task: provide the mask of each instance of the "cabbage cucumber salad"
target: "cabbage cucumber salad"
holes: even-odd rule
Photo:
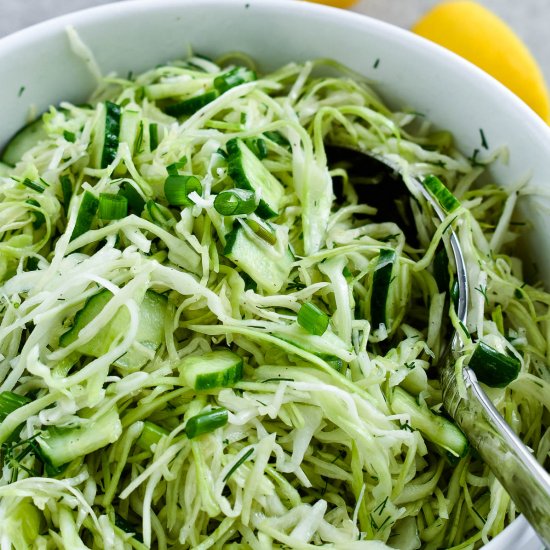
[[[58,104],[20,131],[3,150],[0,189],[0,549],[273,548],[395,549],[478,548],[502,530],[518,514],[511,500],[443,409],[437,366],[456,328],[464,346],[456,368],[472,366],[504,417],[547,466],[550,447],[550,384],[547,372],[550,294],[523,281],[521,261],[509,254],[524,226],[513,217],[516,200],[529,189],[476,184],[491,156],[465,158],[454,149],[451,134],[433,130],[421,113],[391,112],[360,77],[330,61],[291,63],[270,74],[260,74],[245,57],[226,56],[216,62],[196,55],[134,76],[105,78],[87,105]],[[421,202],[397,188],[391,173],[371,166],[360,150],[391,158],[408,178],[419,177],[451,213],[440,225]],[[467,258],[471,289],[468,326],[460,326],[454,311],[456,295],[447,227],[453,222]]]

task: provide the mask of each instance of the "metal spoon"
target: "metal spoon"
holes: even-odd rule
[[[462,397],[459,392],[454,367],[454,363],[461,349],[461,340],[455,332],[448,351],[440,360],[440,375],[443,394],[443,405],[499,481],[536,532],[546,547],[550,549],[550,476],[537,461],[530,450],[526,447],[498,412],[480,385],[473,371],[466,366],[462,371],[467,396]],[[458,286],[457,316],[462,323],[466,325],[469,288],[465,259],[456,233],[451,228],[450,239]],[[405,183],[399,166],[386,157],[363,152],[354,152],[366,157],[371,168],[376,167],[383,173],[389,169]],[[427,206],[432,209],[442,223],[447,215],[418,179],[408,178],[409,183],[414,186],[416,197],[424,197]],[[329,146],[327,150],[328,158],[341,155],[344,148]]]

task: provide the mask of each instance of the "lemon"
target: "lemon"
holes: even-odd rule
[[[526,46],[503,21],[487,9],[473,1],[452,1],[442,3],[431,10],[413,26],[413,32],[425,37],[449,49],[470,61],[497,79],[517,95],[546,121],[550,123],[550,103],[548,93],[541,70]]]

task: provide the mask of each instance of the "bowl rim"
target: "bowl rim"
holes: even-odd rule
[[[235,6],[269,11],[273,9],[279,11],[283,5],[290,18],[293,13],[316,13],[327,17],[340,19],[344,23],[359,23],[367,29],[378,29],[398,39],[410,42],[436,56],[447,60],[458,68],[495,89],[502,97],[511,102],[511,107],[520,110],[527,120],[526,124],[532,125],[536,131],[541,132],[550,140],[550,126],[521,99],[495,78],[469,61],[440,45],[397,25],[358,12],[302,0],[157,0],[112,0],[108,3],[76,10],[41,21],[0,38],[0,55],[4,54],[3,49],[14,49],[30,41],[39,41],[50,35],[63,31],[66,27],[84,22],[89,23],[108,16],[136,10],[141,11],[158,11],[165,8],[199,5],[203,8],[207,6]]]

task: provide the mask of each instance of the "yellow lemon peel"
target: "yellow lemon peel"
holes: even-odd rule
[[[449,1],[441,4],[432,9],[413,26],[412,31],[445,47],[470,61],[497,79],[517,95],[546,121],[550,123],[550,100],[541,70],[528,49],[508,25],[486,8],[473,1]]]

